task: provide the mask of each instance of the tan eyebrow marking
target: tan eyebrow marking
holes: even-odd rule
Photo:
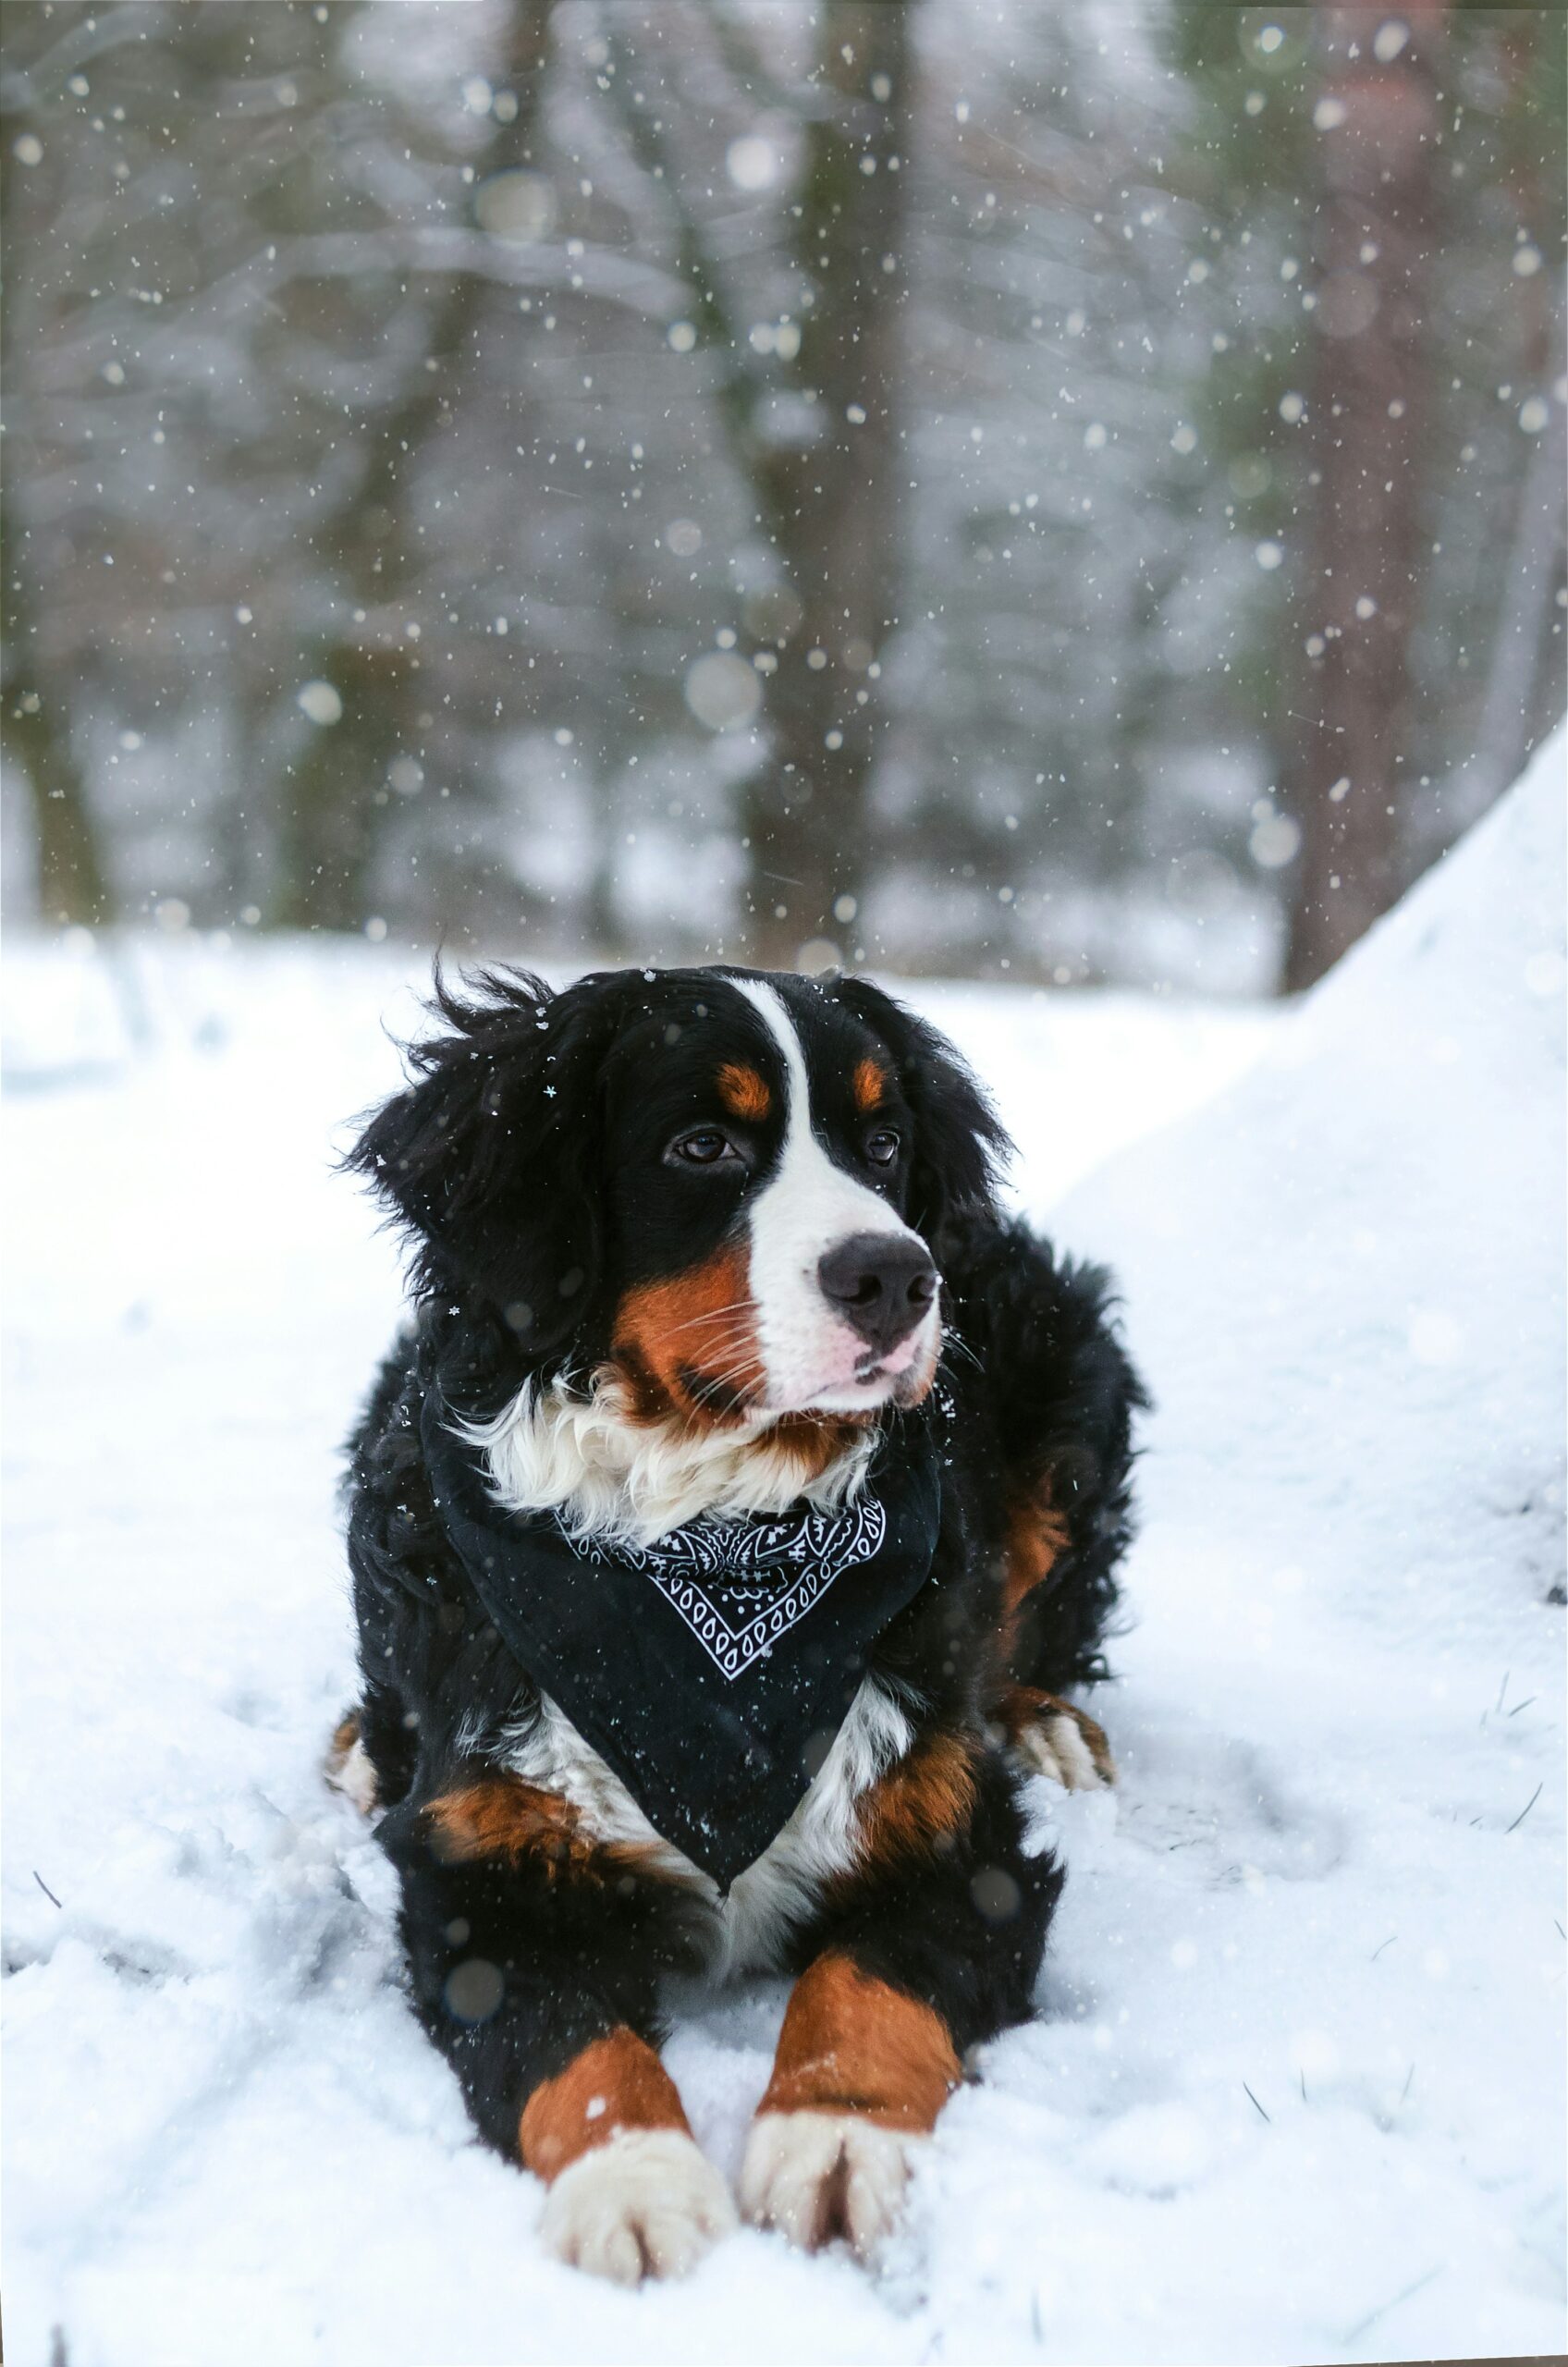
[[[860,1061],[853,1073],[852,1091],[856,1108],[863,1114],[869,1114],[880,1104],[887,1091],[888,1081],[887,1074],[876,1060],[867,1055]]]
[[[757,1070],[745,1064],[730,1061],[718,1070],[717,1084],[720,1099],[731,1115],[753,1122],[760,1122],[769,1115],[773,1099],[768,1085]]]

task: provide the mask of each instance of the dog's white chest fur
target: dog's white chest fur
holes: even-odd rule
[[[798,1469],[772,1449],[767,1434],[705,1439],[631,1421],[616,1381],[606,1374],[583,1399],[564,1389],[524,1390],[497,1420],[471,1437],[484,1451],[495,1497],[511,1510],[553,1509],[574,1534],[595,1532],[643,1542],[705,1511],[777,1514],[802,1497],[826,1509],[854,1496],[876,1442],[869,1429],[802,1490]],[[585,1836],[636,1846],[662,1874],[711,1902],[714,1971],[764,1968],[775,1963],[789,1930],[811,1912],[824,1883],[855,1861],[859,1799],[910,1747],[913,1727],[887,1686],[866,1677],[815,1778],[781,1832],[722,1898],[714,1879],[656,1832],[627,1787],[547,1696],[535,1716],[503,1737],[503,1762],[525,1782],[559,1796],[577,1810]]]
[[[864,1795],[909,1748],[913,1731],[902,1708],[877,1679],[866,1677],[808,1790],[778,1836],[721,1897],[715,1880],[655,1831],[631,1793],[553,1701],[544,1697],[537,1719],[508,1739],[504,1763],[523,1781],[564,1797],[578,1812],[586,1834],[602,1842],[631,1845],[645,1852],[660,1872],[710,1902],[714,1912],[711,1971],[717,1974],[775,1967],[790,1932],[811,1913],[825,1882],[854,1864],[859,1832],[858,1803]]]
[[[652,1424],[636,1419],[626,1380],[608,1366],[595,1374],[583,1395],[557,1382],[541,1391],[531,1382],[488,1424],[461,1427],[467,1442],[483,1452],[496,1502],[519,1512],[553,1511],[574,1537],[594,1535],[644,1546],[703,1515],[778,1516],[801,1499],[820,1509],[835,1509],[853,1496],[864,1479],[878,1440],[869,1427],[827,1468],[803,1484],[797,1457],[777,1442],[766,1418],[739,1430],[692,1431],[678,1420]]]

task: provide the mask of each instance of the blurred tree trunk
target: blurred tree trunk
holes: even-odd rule
[[[26,661],[35,653],[34,629],[26,622],[17,573],[23,562],[7,553],[4,631],[8,652],[4,695],[5,710],[3,743],[7,759],[25,771],[33,805],[38,865],[37,901],[41,918],[61,924],[103,922],[114,916],[94,821],[89,807],[81,771],[71,746],[68,716],[63,705],[39,687],[39,669]]]
[[[339,721],[314,729],[294,763],[285,769],[277,827],[277,868],[269,917],[284,926],[354,929],[362,925],[388,765],[419,736],[413,717],[423,697],[420,655],[397,627],[374,620],[410,590],[423,558],[410,506],[422,461],[461,402],[461,377],[492,289],[483,271],[456,271],[436,298],[427,343],[398,402],[369,431],[369,460],[349,496],[317,529],[313,547],[338,588],[342,630],[312,661],[342,703]],[[518,111],[508,123],[496,123],[484,168],[488,174],[517,166],[531,154],[548,52],[551,0],[511,0],[502,47],[502,77],[515,92]],[[362,629],[350,621],[356,606],[367,613]]]
[[[911,75],[910,11],[905,0],[836,0],[823,13],[822,80],[837,101],[811,128],[799,234],[799,254],[815,285],[815,300],[801,320],[800,378],[815,397],[815,441],[761,445],[755,465],[765,514],[802,618],[765,686],[764,710],[772,742],[766,767],[747,788],[752,938],[757,958],[768,966],[790,967],[805,942],[849,943],[868,866],[868,791],[883,718],[874,666],[899,612],[901,561],[897,472]]]
[[[46,652],[41,645],[34,548],[17,480],[20,448],[17,424],[15,373],[27,346],[16,294],[37,276],[28,266],[28,243],[37,230],[18,186],[14,152],[27,119],[21,107],[0,108],[0,216],[6,227],[6,251],[0,283],[0,348],[9,366],[6,405],[8,432],[0,437],[0,507],[5,527],[5,550],[0,564],[0,652],[3,656],[3,686],[0,690],[0,746],[8,764],[25,772],[34,814],[38,867],[38,905],[43,918],[62,924],[92,923],[113,917],[106,874],[85,781],[72,742],[69,706],[64,681],[51,681]]]
[[[1508,548],[1486,690],[1478,720],[1471,774],[1495,797],[1515,779],[1537,733],[1562,712],[1551,653],[1551,604],[1568,536],[1568,409],[1555,400],[1518,487],[1517,508]],[[1518,284],[1517,300],[1529,309],[1529,333],[1523,374],[1529,385],[1548,385],[1554,376],[1564,279],[1544,269]],[[1501,18],[1500,50],[1515,120],[1531,120],[1530,93],[1537,83],[1545,30],[1539,12],[1510,10]],[[1520,226],[1551,218],[1539,151],[1517,137],[1511,143],[1507,185]]]
[[[661,184],[673,213],[680,270],[691,286],[704,341],[721,369],[721,402],[734,464],[746,482],[788,587],[758,647],[768,758],[742,792],[748,877],[741,892],[744,949],[764,966],[792,967],[804,944],[847,946],[869,867],[868,787],[884,719],[877,687],[880,648],[899,613],[902,559],[897,468],[909,153],[912,0],[831,0],[824,10],[799,201],[778,224],[809,292],[793,322],[799,346],[774,345],[762,360],[664,120],[631,100],[632,70],[615,77],[626,131],[636,158]],[[766,83],[740,18],[717,30],[747,86]],[[627,69],[639,55],[611,17]]]
[[[20,526],[8,469],[1,497],[8,522],[4,560],[4,598],[0,627],[6,649],[1,741],[6,760],[26,773],[33,808],[38,865],[37,900],[41,918],[61,924],[104,922],[114,916],[97,831],[71,738],[68,705],[48,686],[46,668],[40,662],[37,617],[29,584],[28,529]],[[13,439],[5,437],[0,444],[7,451]]]
[[[1537,737],[1562,712],[1561,657],[1553,650],[1550,604],[1554,586],[1562,580],[1566,525],[1564,487],[1568,481],[1568,410],[1555,401],[1522,478],[1471,772],[1495,797],[1515,779]]]
[[[1394,858],[1403,752],[1408,737],[1408,649],[1415,621],[1428,270],[1436,235],[1437,81],[1447,17],[1446,0],[1410,0],[1399,17],[1318,1],[1326,66],[1317,111],[1321,161],[1321,273],[1315,315],[1313,570],[1304,621],[1322,648],[1313,656],[1306,732],[1288,800],[1303,833],[1284,980],[1287,990],[1305,988],[1325,973],[1393,901],[1399,888]]]

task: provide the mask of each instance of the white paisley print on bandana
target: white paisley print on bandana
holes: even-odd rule
[[[876,1498],[867,1497],[838,1514],[807,1509],[778,1522],[698,1520],[643,1548],[617,1543],[612,1556],[624,1565],[645,1573],[692,1629],[727,1679],[740,1677],[813,1608],[839,1576],[878,1553],[887,1532],[887,1513]],[[588,1543],[585,1557],[598,1562],[612,1558]]]

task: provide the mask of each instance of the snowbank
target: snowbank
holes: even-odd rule
[[[1158,1402],[1141,1481],[1145,1530],[1132,1573],[1139,1626],[1120,1650],[1124,1690],[1107,1711],[1126,1778],[1118,1845],[1070,1886],[1055,1967],[1112,2035],[1100,2131],[1084,2128],[1083,2168],[1130,2201],[1106,2202],[1070,2174],[1036,2206],[1065,2210],[1109,2271],[1119,2243],[1139,2275],[1047,2315],[1051,2352],[1064,2357],[1317,2359],[1551,2352],[1562,2348],[1562,1612],[1563,1479],[1563,774],[1561,735],[1505,801],[1281,1026],[1243,1080],[1194,1118],[1115,1159],[1051,1215],[1063,1239],[1116,1261],[1136,1344]],[[1048,2030],[1018,2042],[1043,2065],[1053,2053]]]
[[[1269,1551],[1313,1554],[1312,1588],[1403,1650],[1415,1636],[1493,1652],[1503,1616],[1540,1599],[1562,1565],[1562,1241],[1564,1188],[1563,738],[1556,738],[1508,798],[1305,1001],[1233,1092],[1174,1132],[1147,1140],[1079,1192],[1055,1218],[1066,1236],[1118,1261],[1140,1348],[1168,1410],[1156,1439],[1170,1486],[1202,1472]]]
[[[128,954],[120,984],[54,950],[13,966],[9,1214],[15,1257],[6,1367],[9,1492],[6,2336],[18,2367],[43,2367],[57,2326],[71,2367],[630,2359],[1279,2361],[1554,2350],[1561,2346],[1561,1613],[1546,1603],[1561,1526],[1561,748],[1298,1013],[1196,1018],[1137,1000],[936,989],[922,998],[994,1079],[1026,1147],[1023,1196],[1038,1208],[1103,1148],[1115,1156],[1052,1216],[1064,1240],[1119,1260],[1133,1341],[1158,1389],[1121,1683],[1104,1709],[1126,1774],[1120,1804],[1042,1795],[1073,1865],[1038,2023],[992,2048],[985,2084],[957,2097],[882,2277],[746,2233],[682,2287],[629,2296],[591,2287],[536,2251],[537,2189],[473,2145],[452,2080],[418,2034],[397,1990],[379,1854],[315,1772],[322,1734],[349,1689],[351,1651],[332,1501],[335,1447],[397,1302],[390,1247],[325,1163],[331,1126],[390,1083],[396,1063],[373,1018],[399,996],[397,964],[361,950]],[[668,2052],[699,2134],[730,2169],[766,2072],[782,1993],[765,1984],[687,2021]]]

